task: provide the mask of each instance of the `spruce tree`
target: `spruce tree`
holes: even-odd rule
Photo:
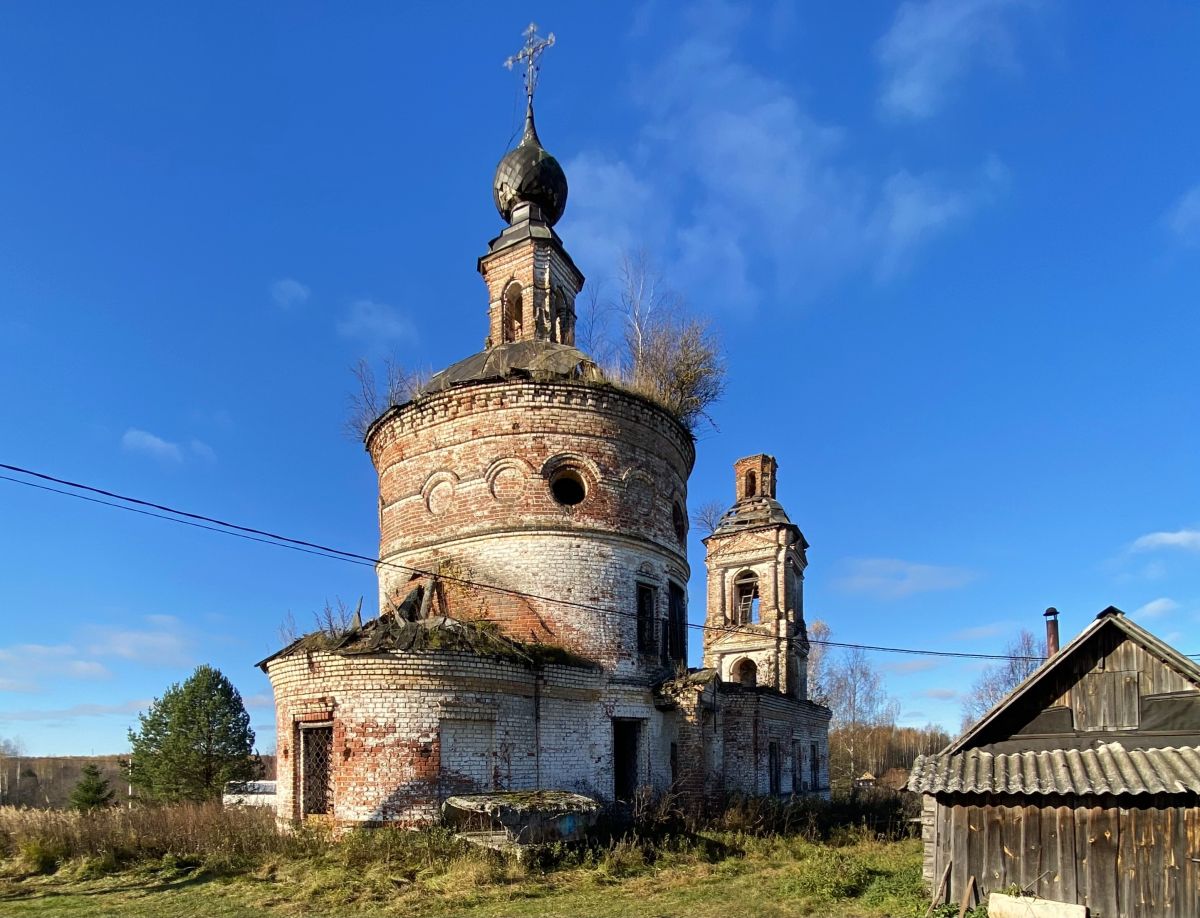
[[[260,762],[253,753],[254,734],[239,692],[220,671],[202,664],[184,684],[174,684],[139,717],[141,729],[130,729],[129,735],[132,751],[128,765],[130,781],[143,790],[147,797],[165,802],[202,801],[219,797],[226,782],[251,780],[259,774]]]
[[[111,788],[107,779],[103,777],[98,766],[93,763],[83,765],[81,778],[71,793],[70,802],[72,808],[83,811],[88,811],[99,808],[111,806],[115,798],[115,791]]]

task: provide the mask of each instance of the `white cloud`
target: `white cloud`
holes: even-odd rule
[[[916,563],[896,559],[877,558],[873,559],[856,559],[849,562],[849,573],[835,581],[836,586],[844,591],[870,594],[882,599],[896,599],[918,593],[955,589],[966,585],[976,579],[976,573],[962,568]]]
[[[881,277],[889,277],[904,270],[911,261],[911,253],[917,246],[962,220],[979,206],[994,199],[997,190],[1007,184],[1008,170],[995,156],[988,158],[979,171],[978,180],[965,187],[950,187],[935,175],[914,175],[903,169],[895,173],[884,182],[881,201],[876,212],[876,220],[883,223],[878,232],[881,248],[880,260],[877,269]]]
[[[961,629],[953,633],[952,639],[962,641],[970,641],[996,637],[1011,632],[1015,625],[1012,621],[998,621]]]
[[[951,176],[898,169],[874,177],[864,170],[846,132],[838,125],[823,122],[810,114],[798,91],[736,55],[734,37],[748,17],[738,11],[711,2],[681,18],[692,23],[648,71],[634,74],[635,100],[646,121],[623,155],[587,151],[566,164],[573,194],[561,232],[588,274],[615,275],[619,253],[632,247],[646,247],[669,276],[687,278],[692,289],[708,302],[738,308],[756,303],[763,295],[815,297],[824,284],[866,267],[883,281],[909,269],[917,252],[933,238],[958,225],[994,197],[1005,171],[993,157],[967,175]]]
[[[1038,4],[1024,0],[910,0],[900,6],[890,28],[877,43],[876,56],[884,77],[879,102],[883,112],[890,117],[917,120],[933,116],[955,92],[972,67],[985,67],[1013,73],[1019,68],[1015,45],[1013,17],[1017,12],[1033,8]]]
[[[206,462],[216,462],[216,454],[212,447],[200,440],[194,438],[189,441],[189,449],[198,458]]]
[[[1168,227],[1184,245],[1200,247],[1200,184],[1197,184],[1183,194],[1168,212],[1165,219]]]
[[[115,704],[80,704],[65,708],[53,709],[35,709],[8,711],[0,715],[0,721],[24,721],[50,723],[61,723],[82,718],[134,713],[147,709],[152,702],[148,699],[139,699]]]
[[[1138,618],[1156,618],[1167,614],[1179,608],[1179,603],[1167,597],[1161,597],[1146,603],[1135,610],[1132,615]]]
[[[243,698],[244,706],[248,709],[259,709],[274,708],[274,699],[272,694],[268,693],[259,693]]]
[[[881,667],[882,671],[899,674],[908,674],[932,670],[938,666],[938,663],[932,660],[917,659],[883,664]]]
[[[344,337],[359,337],[374,341],[399,340],[411,339],[415,337],[415,330],[411,321],[397,308],[368,299],[360,299],[351,304],[347,313],[337,324],[337,332]]]
[[[1132,551],[1139,552],[1167,549],[1176,549],[1194,551],[1200,551],[1200,530],[1190,529],[1183,529],[1175,531],[1162,531],[1150,533],[1137,538],[1132,545]]]
[[[94,626],[84,629],[84,636],[88,643],[88,656],[116,658],[142,664],[161,666],[177,666],[192,663],[191,643],[184,633],[182,623],[172,616],[153,615],[144,617],[148,627],[128,628],[105,626]]]
[[[216,454],[212,447],[195,437],[189,440],[186,449],[178,443],[166,440],[150,432],[130,427],[122,436],[121,445],[126,452],[142,454],[158,460],[182,464],[187,453],[205,462],[216,462]]]
[[[4,672],[4,678],[0,678],[0,691],[36,692],[41,690],[43,681],[64,679],[97,679],[111,677],[110,671],[99,662],[80,658],[80,650],[69,644],[43,644],[27,643],[0,648],[0,664]]]
[[[929,689],[919,693],[919,697],[925,697],[938,700],[953,700],[959,698],[961,694],[958,690],[935,688]]]
[[[273,301],[281,308],[286,309],[305,303],[309,299],[311,291],[306,285],[291,277],[286,277],[271,284],[270,290]]]
[[[182,462],[183,454],[178,444],[163,439],[152,433],[131,427],[124,434],[121,442],[123,449],[127,452],[143,454],[159,460],[175,462]]]

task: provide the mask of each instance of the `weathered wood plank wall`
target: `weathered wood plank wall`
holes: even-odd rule
[[[1112,801],[1088,800],[1031,805],[1018,802],[996,804],[964,800],[937,803],[931,820],[922,819],[927,858],[922,871],[931,883],[941,876],[948,862],[952,864],[948,899],[956,901],[973,875],[982,895],[1016,884],[1047,899],[1088,905],[1092,918],[1195,918],[1200,915],[1200,864],[1192,859],[1200,856],[1200,808],[1179,803],[1179,798],[1157,797],[1138,807],[1115,807]]]

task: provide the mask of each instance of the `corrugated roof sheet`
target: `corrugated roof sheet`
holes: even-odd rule
[[[908,790],[924,793],[976,793],[1042,795],[1049,794],[1113,794],[1200,793],[1200,747],[1175,747],[1127,751],[1119,741],[1084,750],[1075,749],[995,754],[975,749],[961,753],[919,756],[914,764],[908,784]]]

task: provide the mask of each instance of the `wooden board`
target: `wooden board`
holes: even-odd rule
[[[1117,809],[1094,806],[1088,810],[1089,907],[1092,918],[1124,918],[1119,910],[1118,889],[1118,875],[1119,819]]]

